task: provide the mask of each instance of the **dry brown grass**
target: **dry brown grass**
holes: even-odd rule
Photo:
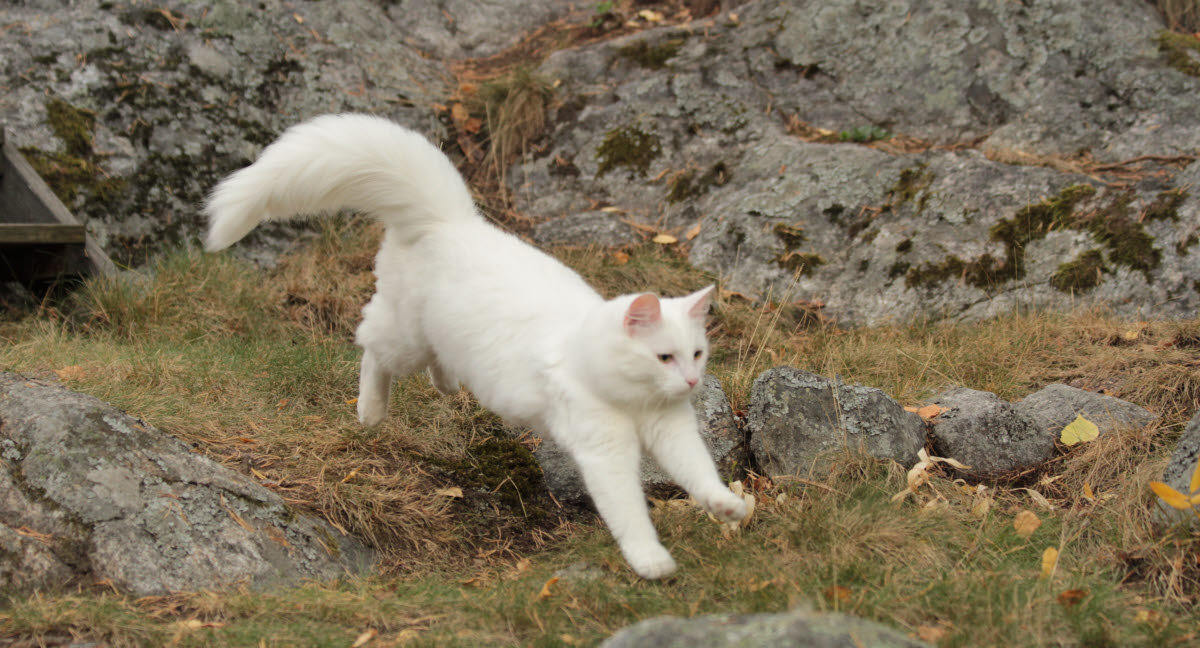
[[[1190,34],[1200,32],[1200,0],[1149,0],[1163,17],[1169,29],[1183,33]]]

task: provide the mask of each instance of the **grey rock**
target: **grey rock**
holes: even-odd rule
[[[1159,417],[1142,407],[1127,401],[1061,384],[1051,384],[1032,394],[1015,404],[1016,408],[1022,409],[1038,420],[1042,429],[1056,435],[1080,415],[1097,425],[1101,435],[1118,428],[1142,428],[1156,421]]]
[[[0,437],[5,461],[0,462],[0,574],[0,586],[29,590],[62,588],[77,579],[107,580],[122,590],[138,596],[224,587],[244,583],[257,587],[316,579],[331,579],[363,571],[373,563],[373,554],[355,539],[344,536],[322,521],[295,513],[277,495],[251,480],[191,451],[186,445],[91,397],[9,373],[0,373]]]
[[[1167,466],[1164,471],[1162,481],[1180,493],[1189,494],[1190,482],[1200,458],[1200,413],[1197,413],[1191,420],[1182,434]],[[1174,509],[1159,501],[1160,518],[1166,521],[1181,522],[1195,526],[1200,524],[1200,520],[1193,511]]]
[[[1054,455],[1056,433],[1046,430],[1042,422],[1024,409],[1002,400],[992,393],[963,388],[954,388],[936,397],[934,403],[948,409],[933,422],[932,431],[933,455],[955,459],[968,466],[964,473],[974,478],[1002,478],[1039,465]]]
[[[731,614],[712,615],[690,618],[661,617],[642,621],[619,631],[601,644],[602,648],[756,648],[764,646],[803,646],[807,648],[851,648],[864,646],[874,648],[921,648],[929,645],[910,638],[898,631],[878,623],[838,613],[796,609],[785,613],[745,615]]]
[[[621,220],[618,214],[596,211],[591,211],[568,215],[562,218],[546,221],[536,225],[533,234],[534,243],[544,246],[585,247],[594,245],[604,247],[619,247],[635,243],[642,240],[632,228]]]
[[[1169,67],[1154,38],[1162,26],[1150,7],[1128,0],[1087,3],[898,2],[834,0],[815,7],[793,2],[752,2],[739,7],[736,25],[723,16],[685,28],[667,27],[553,54],[539,70],[560,84],[562,102],[541,152],[516,164],[508,175],[519,210],[538,219],[555,219],[605,203],[623,208],[630,219],[678,232],[702,226],[689,248],[692,263],[721,275],[727,288],[750,295],[823,302],[826,313],[853,325],[928,318],[982,319],[1028,305],[1042,309],[1102,302],[1125,316],[1188,317],[1200,306],[1200,245],[1190,244],[1200,227],[1200,165],[1153,167],[1163,175],[1121,188],[1105,188],[1071,160],[1082,149],[1099,160],[1118,161],[1142,155],[1193,155],[1200,145],[1200,114],[1193,106],[1200,80]],[[993,232],[1078,183],[1096,187],[1096,194],[1075,204],[1074,215],[1104,213],[1123,233],[1114,239],[1067,218],[1067,225],[1039,231],[1022,245],[1009,245]],[[955,150],[808,141],[787,133],[789,118],[837,133],[872,124],[932,144],[965,145]],[[641,133],[649,159],[638,165],[613,162],[610,146],[623,131]],[[1069,279],[1070,263],[1095,250],[1103,262],[1080,280]],[[1170,215],[1143,217],[1168,191],[1188,191]],[[664,54],[658,64],[638,58],[638,51]],[[561,173],[560,160],[570,160],[573,173]]]
[[[925,427],[920,417],[907,411],[880,390],[856,385],[849,385],[791,367],[778,367],[761,373],[753,383],[747,421],[751,451],[761,470],[770,475],[810,475],[816,466],[831,453],[849,448],[864,451],[874,457],[894,460],[907,467],[917,463],[919,450],[925,445]]]
[[[745,468],[745,451],[742,435],[719,381],[715,376],[707,375],[692,394],[691,401],[697,413],[701,436],[715,462],[722,477],[727,480],[738,478]],[[543,471],[546,487],[559,502],[581,503],[588,501],[587,492],[573,459],[552,438],[543,438],[533,454]],[[649,457],[644,455],[640,471],[643,487],[652,494],[663,495],[677,493],[678,489],[671,478]]]

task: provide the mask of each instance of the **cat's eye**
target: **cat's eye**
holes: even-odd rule
[[[700,359],[702,355],[702,351],[701,350],[697,350],[694,354],[694,359]]]
[[[673,354],[659,354],[657,357],[663,364],[671,362],[674,358]]]

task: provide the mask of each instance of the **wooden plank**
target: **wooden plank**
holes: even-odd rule
[[[84,226],[76,224],[50,223],[0,223],[0,244],[84,244],[86,239],[86,232]]]
[[[14,146],[6,140],[2,128],[0,128],[0,201],[0,221],[24,223],[55,223],[74,225],[81,225]],[[115,274],[116,267],[91,236],[85,234],[85,244],[82,251],[70,253],[76,260],[66,265],[101,274]]]

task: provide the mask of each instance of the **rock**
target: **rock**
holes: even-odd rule
[[[567,0],[529,0],[516,4],[509,0],[441,0],[437,2],[423,2],[385,3],[387,16],[391,19],[396,34],[409,44],[437,59],[456,59],[491,56],[514,44],[523,33],[568,14],[578,3]]]
[[[1179,492],[1190,495],[1190,482],[1200,460],[1200,413],[1197,413],[1191,420],[1182,434],[1167,466],[1164,471],[1162,481]],[[1176,510],[1159,501],[1158,505],[1162,519],[1174,522],[1181,522],[1192,525],[1200,525],[1200,520],[1192,511]]]
[[[742,435],[719,381],[715,376],[707,375],[692,394],[691,401],[699,420],[701,437],[705,441],[723,479],[728,480],[739,478],[746,465]],[[580,503],[589,501],[585,487],[572,458],[550,438],[544,438],[533,453],[543,471],[546,488],[560,502]],[[641,473],[643,487],[649,492],[659,496],[679,492],[673,481],[650,457],[643,455]]]
[[[586,247],[594,245],[604,247],[619,247],[635,243],[641,240],[631,227],[620,220],[619,215],[598,211],[592,211],[568,215],[562,218],[546,221],[536,225],[533,234],[534,242],[542,246]]]
[[[925,427],[919,416],[905,411],[900,405],[878,389],[846,384],[790,367],[778,367],[761,373],[753,383],[747,421],[751,451],[759,466],[766,474],[808,476],[822,456],[849,448],[859,449],[875,457],[895,460],[906,468],[918,462],[917,452],[925,445]]]
[[[561,102],[544,147],[508,172],[519,212],[549,220],[607,203],[625,210],[628,218],[679,234],[701,225],[689,248],[692,263],[721,275],[728,290],[823,302],[827,313],[850,325],[933,317],[986,318],[1026,305],[1045,309],[1103,302],[1124,316],[1190,317],[1200,305],[1200,245],[1194,244],[1200,231],[1200,165],[1191,162],[1200,143],[1200,114],[1192,105],[1200,80],[1172,67],[1157,40],[1163,25],[1150,7],[1120,0],[1074,5],[935,1],[926,3],[834,0],[814,8],[793,3],[751,2],[739,7],[736,23],[722,16],[685,27],[666,27],[552,54],[539,71],[560,83]],[[1118,188],[1095,181],[1105,173],[1077,157],[1080,151],[1110,164],[1139,156],[1179,156],[1175,165],[1144,160],[1130,166],[1147,174]],[[870,126],[900,135],[871,145],[840,141]]]
[[[970,467],[963,473],[974,478],[1002,478],[1039,465],[1054,455],[1056,434],[1046,430],[1042,422],[1024,409],[999,399],[995,394],[966,388],[955,388],[941,394],[933,402],[947,409],[938,416],[932,427],[933,455],[955,459]]]
[[[1079,415],[1096,424],[1102,435],[1116,428],[1142,428],[1158,420],[1157,416],[1140,406],[1117,398],[1080,389],[1062,384],[1051,384],[1032,394],[1015,404],[1038,420],[1042,430],[1057,435]]]
[[[92,397],[8,373],[0,373],[0,574],[0,586],[27,590],[63,588],[80,579],[105,580],[131,595],[141,596],[226,587],[244,582],[256,587],[299,582],[306,579],[331,579],[364,571],[374,560],[371,552],[354,539],[344,536],[322,521],[295,513],[276,495],[253,480],[194,453],[184,444]]]
[[[600,645],[604,648],[756,648],[763,646],[803,646],[807,648],[838,648],[854,646],[920,648],[928,645],[910,638],[898,631],[875,622],[838,613],[796,609],[785,613],[744,615],[732,614],[711,615],[689,618],[662,617],[645,620],[621,630]]]

